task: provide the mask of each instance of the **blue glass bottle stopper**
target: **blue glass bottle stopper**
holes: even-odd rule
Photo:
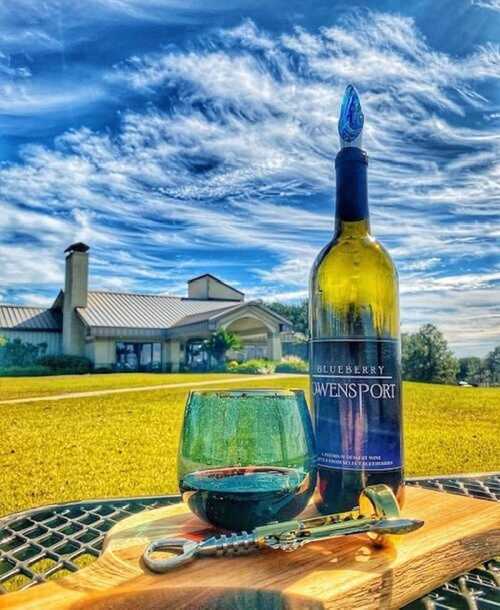
[[[342,101],[338,125],[341,147],[352,146],[357,147],[361,147],[361,140],[364,121],[364,116],[362,110],[359,96],[354,86],[349,84],[346,88]]]

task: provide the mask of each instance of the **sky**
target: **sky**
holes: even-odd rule
[[[365,115],[364,146],[369,156],[369,191],[372,229],[394,258],[400,274],[402,329],[411,333],[427,321],[439,326],[457,355],[483,355],[500,343],[500,0],[331,1],[327,0],[114,0],[20,0],[0,6],[0,302],[49,306],[64,283],[64,247],[78,240],[90,244],[90,289],[185,295],[187,279],[209,271],[253,298],[297,302],[306,297],[309,270],[317,252],[330,238],[333,230],[334,160],[338,150],[337,119],[343,89],[351,81],[359,91]]]

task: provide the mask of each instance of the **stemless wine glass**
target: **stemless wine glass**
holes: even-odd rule
[[[312,425],[304,393],[298,390],[252,390],[227,391],[193,391],[188,398],[179,448],[178,471],[179,485],[183,499],[197,516],[218,527],[234,531],[249,530],[266,523],[291,519],[303,510],[312,494],[316,481],[316,463]]]

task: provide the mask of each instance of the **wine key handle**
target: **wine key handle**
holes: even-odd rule
[[[153,572],[162,573],[186,564],[199,557],[206,556],[222,556],[252,552],[266,547],[286,551],[293,551],[309,543],[345,535],[368,533],[378,537],[388,534],[406,534],[423,526],[423,521],[400,517],[397,501],[391,489],[385,485],[375,485],[364,489],[360,495],[359,510],[347,513],[315,517],[308,519],[273,523],[255,528],[251,533],[244,532],[218,535],[197,542],[183,538],[167,538],[154,541],[148,545],[143,556],[144,563]],[[168,552],[173,555],[165,559],[154,558],[152,554],[159,551]]]
[[[197,542],[184,538],[167,538],[156,540],[149,544],[143,555],[143,560],[146,566],[152,571],[158,573],[166,572],[191,562],[193,559],[203,556],[218,556],[247,553],[259,548],[254,535],[245,532],[241,532],[207,538],[201,542]],[[167,552],[173,555],[165,559],[158,559],[151,557],[154,552]]]

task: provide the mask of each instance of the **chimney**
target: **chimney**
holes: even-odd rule
[[[89,248],[86,244],[79,242],[69,246],[64,252],[67,253],[65,265],[65,280],[63,314],[63,353],[70,355],[84,355],[85,347],[85,336],[83,326],[74,308],[87,306],[88,286],[88,254]]]

